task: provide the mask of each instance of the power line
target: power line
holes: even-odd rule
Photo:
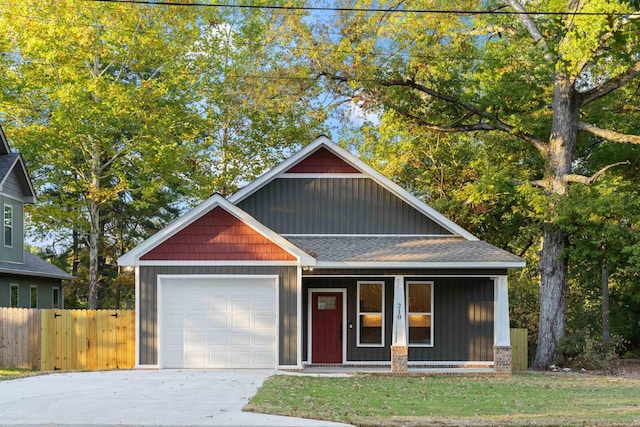
[[[315,6],[289,6],[267,5],[245,5],[218,3],[187,3],[172,1],[128,0],[84,0],[89,2],[104,3],[119,3],[161,6],[225,8],[238,9],[278,10],[287,11],[332,12],[355,12],[384,13],[417,14],[438,14],[461,15],[527,15],[560,16],[568,15],[577,16],[622,16],[631,15],[635,16],[640,15],[640,13],[620,12],[590,12],[568,11],[526,11],[522,12],[513,10],[501,10],[501,9],[489,10],[433,9],[367,8],[345,7]]]

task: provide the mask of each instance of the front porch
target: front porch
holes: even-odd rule
[[[453,374],[511,374],[511,353],[509,332],[507,278],[505,274],[498,275],[456,271],[451,274],[422,271],[404,275],[381,272],[374,274],[364,270],[325,274],[317,270],[302,275],[303,310],[302,369],[303,373],[362,372],[375,372]]]

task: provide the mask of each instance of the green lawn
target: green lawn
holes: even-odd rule
[[[24,369],[6,368],[0,368],[0,381],[7,380],[16,379],[24,377],[31,376],[37,374],[33,371]]]
[[[268,379],[245,408],[247,411],[345,422],[361,426],[422,426],[463,425],[473,426],[514,425],[558,426],[575,425],[640,425],[640,380],[587,376],[576,374],[518,373],[511,377],[425,376],[401,376],[362,374],[347,378],[336,378],[277,375]]]

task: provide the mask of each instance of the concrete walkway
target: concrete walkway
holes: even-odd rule
[[[133,370],[94,372],[58,373],[0,382],[0,425],[167,425],[264,426],[298,426],[302,427],[345,426],[337,423],[242,412],[242,408],[256,392],[266,378],[275,371],[235,370]]]

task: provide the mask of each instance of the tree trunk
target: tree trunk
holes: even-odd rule
[[[100,231],[99,228],[99,208],[97,202],[93,200],[89,200],[90,220],[89,251],[89,285],[88,308],[94,310],[98,308],[98,282],[99,278],[98,269],[98,251]]]
[[[602,269],[602,320],[603,338],[606,342],[610,339],[609,316],[610,316],[609,299],[609,272],[607,266],[603,264]]]
[[[577,140],[579,104],[573,82],[562,74],[557,74],[554,87],[553,116],[552,130],[549,140],[548,167],[546,176],[547,190],[552,201],[550,205],[551,218],[543,229],[543,244],[539,268],[541,281],[540,292],[540,309],[538,343],[533,365],[533,369],[543,369],[549,366],[556,356],[557,343],[565,336],[565,322],[566,292],[568,273],[568,262],[566,254],[569,244],[568,235],[553,224],[557,198],[566,195],[567,185],[564,177],[572,172],[572,163]]]
[[[96,200],[98,196],[100,188],[100,152],[98,144],[94,141],[93,145],[92,162],[92,184],[91,193],[87,195],[88,201],[90,230],[89,237],[89,285],[88,308],[94,310],[98,308],[98,293],[99,281],[98,264],[100,229],[100,215],[99,200]]]
[[[540,310],[538,344],[533,365],[533,369],[546,369],[556,357],[557,342],[565,336],[565,307],[566,285],[568,273],[568,266],[567,259],[564,253],[568,246],[568,238],[566,234],[555,229],[552,224],[545,225],[543,236],[543,245],[539,267],[541,279],[540,296]]]

